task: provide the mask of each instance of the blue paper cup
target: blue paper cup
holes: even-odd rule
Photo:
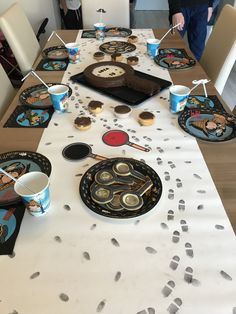
[[[62,85],[54,85],[48,88],[48,92],[50,96],[53,106],[56,112],[61,113],[65,112],[67,110],[68,106],[68,94],[69,90],[68,86]]]
[[[190,89],[188,87],[181,85],[174,85],[169,88],[170,93],[170,111],[173,113],[177,113],[183,110],[184,110],[186,103],[190,93]]]
[[[147,39],[147,52],[150,57],[153,58],[158,55],[158,50],[160,47],[160,43],[159,39],[151,38],[149,39]]]
[[[14,185],[14,189],[17,194],[21,197],[26,208],[30,214],[36,217],[42,216],[48,212],[49,207],[50,203],[49,186],[49,179],[47,175],[41,172],[30,172],[21,176]],[[26,189],[29,188],[30,190]]]
[[[64,46],[67,48],[69,61],[70,63],[75,64],[79,62],[80,60],[80,47],[78,43],[74,42],[73,43],[69,43]]]
[[[95,23],[94,26],[95,31],[96,39],[99,40],[103,41],[105,37],[106,25],[107,24],[101,23]]]

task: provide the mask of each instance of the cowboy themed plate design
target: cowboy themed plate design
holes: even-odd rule
[[[57,60],[43,59],[38,65],[36,69],[36,71],[43,71],[41,70],[50,71],[65,71],[67,68],[68,64],[68,60]]]
[[[188,98],[185,108],[188,109],[199,109],[203,110],[205,109],[207,110],[212,109],[220,111],[225,111],[223,106],[219,100],[217,96],[214,95],[206,97],[204,96],[190,95]]]
[[[105,53],[111,54],[115,53],[119,53],[123,54],[131,52],[135,50],[136,48],[137,47],[133,44],[127,42],[119,41],[109,41],[111,42],[102,43],[104,44],[100,45],[99,49]]]
[[[22,219],[24,215],[25,210],[25,206],[22,204],[18,204],[16,208],[16,206],[0,206],[0,255],[7,255],[12,254],[14,247],[16,239],[18,235]]]
[[[52,108],[44,109],[33,109],[26,106],[17,106],[16,108],[7,121],[4,126],[5,127],[32,127],[45,128],[47,127],[53,113],[53,109]]]
[[[67,50],[65,46],[52,46],[54,47],[50,47],[43,50],[42,54],[44,58],[46,58],[56,60],[63,60],[67,58],[68,58],[68,54]]]
[[[183,130],[197,138],[207,141],[216,142],[220,142],[230,140],[236,136],[236,119],[234,116],[230,115],[225,112],[213,112],[210,110],[195,110],[184,110],[180,115],[178,120],[179,124]]]
[[[159,49],[158,54],[154,59],[157,64],[162,67],[171,70],[178,70],[187,69],[193,67],[196,63],[196,62],[193,58],[189,57],[184,49],[169,48],[165,48],[163,49]]]
[[[80,184],[80,194],[82,199],[86,206],[94,212],[100,215],[112,218],[122,219],[129,218],[133,218],[145,214],[155,207],[159,201],[162,193],[162,184],[160,178],[152,168],[143,162],[134,159],[126,158],[113,158],[108,160],[102,161],[89,168],[82,178]]]
[[[14,178],[18,178],[24,174],[33,171],[40,171],[45,173],[49,176],[51,172],[51,164],[49,160],[44,156],[40,154],[35,152],[23,151],[15,151],[11,152],[0,154],[0,168],[11,174]],[[14,192],[14,181],[7,176],[0,172],[0,205],[4,205],[13,204],[20,201],[20,197]]]
[[[19,98],[21,104],[28,106],[32,108],[36,108],[43,109],[47,108],[52,107],[51,99],[46,87],[42,84],[38,84],[25,89],[20,95]],[[48,87],[55,85],[64,85],[66,84],[54,83],[47,83]],[[72,94],[72,90],[68,85],[69,89],[69,98]]]

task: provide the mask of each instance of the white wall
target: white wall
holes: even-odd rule
[[[168,1],[166,0],[136,0],[136,3],[135,10],[168,10]]]
[[[58,0],[0,0],[0,15],[9,7],[16,2],[20,3],[24,10],[35,32],[36,33],[44,18],[48,17],[49,21],[46,30],[46,34],[43,34],[40,38],[40,42],[43,46],[43,44],[50,34],[52,30],[59,29],[60,27]]]
[[[129,0],[82,0],[82,5],[83,27],[86,28],[93,28],[94,23],[99,22],[100,13],[96,12],[97,9],[102,8],[107,12],[103,16],[103,22],[109,27],[124,27],[129,28],[130,24]]]

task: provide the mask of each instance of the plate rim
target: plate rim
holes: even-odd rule
[[[196,111],[201,113],[199,114],[211,114],[211,115],[215,114],[219,114],[225,116],[232,116],[225,111],[221,111],[212,109],[206,110],[197,109],[195,108],[196,109],[192,109],[184,110],[182,111],[178,118],[178,123],[182,130],[189,134],[197,139],[208,142],[215,143],[221,143],[226,142],[235,138],[236,136],[236,126],[234,127],[233,128],[232,133],[227,137],[222,140],[213,140],[208,138],[204,138],[196,136],[191,132],[189,130],[187,127],[185,129],[184,127],[181,123],[180,121],[183,116],[188,114],[189,116],[186,120],[185,118],[185,123],[191,116],[191,112]]]
[[[35,89],[38,87],[45,87],[44,84],[40,83],[42,84],[37,84],[24,89],[20,94],[19,96],[19,100],[21,104],[29,107],[33,109],[45,109],[53,107],[52,103],[49,105],[45,106],[41,106],[39,105],[35,106],[32,104],[27,103],[25,99],[24,98],[23,99],[24,95],[22,95],[31,89],[37,90]],[[55,85],[64,85],[68,86],[69,90],[69,98],[72,94],[72,90],[70,86],[66,84],[60,83],[49,82],[51,83],[47,83],[47,84],[49,87]]]

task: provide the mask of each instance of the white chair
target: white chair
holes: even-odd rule
[[[95,10],[102,8],[107,12],[103,14],[103,20],[101,21],[109,27],[119,27],[130,28],[130,13],[129,0],[120,0],[116,1],[112,0],[82,0],[82,11],[83,29],[90,29],[94,27],[94,23],[99,22],[100,14]]]
[[[0,27],[16,59],[20,69],[23,75],[31,69],[33,64],[38,56],[40,52],[40,46],[31,25],[22,8],[18,3],[15,3],[4,12],[0,17]]]
[[[236,59],[236,9],[229,5],[225,5],[220,14],[217,20],[209,38],[200,61],[200,63],[205,71],[209,77],[213,82],[219,94],[222,94],[225,84]]]
[[[1,64],[0,65],[0,80],[1,84],[0,95],[0,119],[1,119],[7,109],[15,94],[15,91],[10,81]]]

